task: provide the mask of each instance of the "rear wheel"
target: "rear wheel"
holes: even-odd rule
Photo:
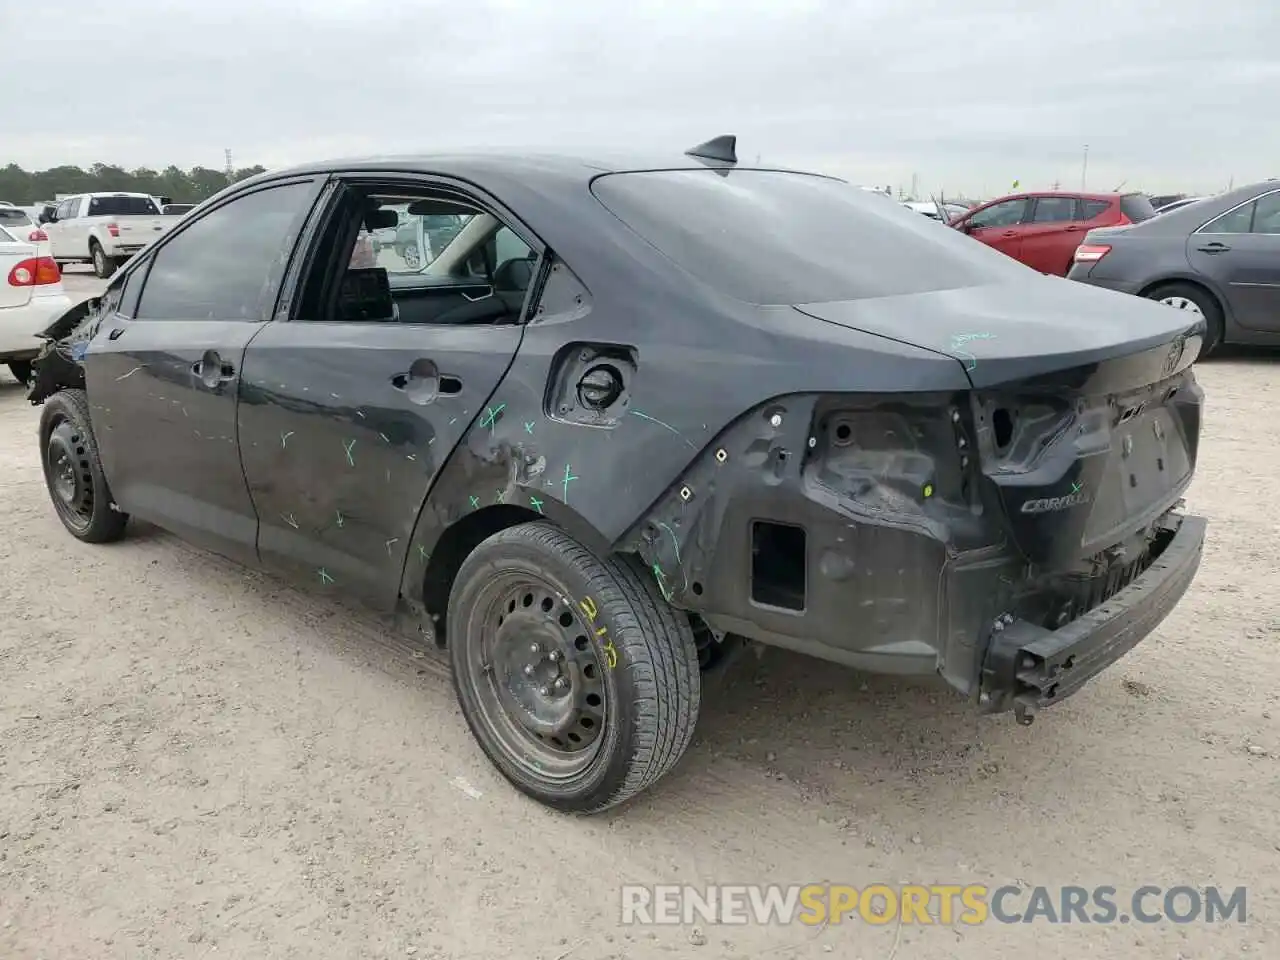
[[[688,619],[659,597],[637,564],[623,558],[602,561],[557,528],[540,521],[505,529],[482,542],[461,565],[450,600],[447,632],[456,693],[469,726],[486,755],[518,790],[559,810],[592,813],[619,804],[657,781],[679,760],[691,740],[700,700],[698,652]]]
[[[58,517],[72,535],[85,542],[100,543],[121,539],[127,523],[127,515],[114,509],[112,496],[103,473],[95,440],[92,433],[86,394],[80,390],[64,390],[53,395],[44,403],[39,432],[46,485]]]
[[[99,243],[94,240],[91,244],[91,258],[95,273],[99,278],[106,279],[112,276],[116,270],[118,265],[116,258],[107,256]]]
[[[1146,297],[1188,314],[1190,321],[1204,317],[1207,327],[1205,342],[1200,354],[1202,358],[1212,353],[1222,343],[1224,326],[1222,309],[1215,298],[1201,287],[1186,283],[1170,283],[1155,288],[1147,292]]]
[[[19,361],[9,361],[7,365],[10,372],[17,381],[24,385],[29,384],[32,376],[32,363],[28,360],[23,360]]]

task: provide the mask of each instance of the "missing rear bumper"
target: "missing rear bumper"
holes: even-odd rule
[[[1197,516],[1172,518],[1177,525],[1162,552],[1140,576],[1105,603],[1055,631],[1023,620],[1005,621],[992,637],[984,666],[981,701],[988,713],[1014,709],[1020,723],[1030,723],[1036,711],[1060,702],[1081,689],[1091,679],[1125,655],[1158,626],[1184,595],[1200,566],[1207,521]]]

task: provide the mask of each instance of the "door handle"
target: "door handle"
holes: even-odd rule
[[[1216,241],[1197,248],[1199,251],[1211,254],[1215,254],[1228,251],[1232,248],[1225,244]]]
[[[1080,226],[1073,225],[1067,227],[1066,230],[1068,232],[1080,232],[1083,228]]]
[[[437,392],[442,395],[456,395],[462,392],[462,382],[459,378],[448,375],[439,375]],[[405,390],[415,380],[420,382],[434,378],[431,377],[416,377],[411,370],[410,372],[394,374],[390,379],[393,387],[399,390]]]
[[[1012,238],[1017,236],[1016,231],[1009,230],[1003,233],[1001,237],[1008,238]]]
[[[215,352],[209,351],[203,358],[192,365],[191,371],[206,387],[213,388],[221,384],[233,380],[235,376],[235,367],[230,363],[222,361],[219,355]]]

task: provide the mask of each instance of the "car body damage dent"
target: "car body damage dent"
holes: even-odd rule
[[[33,362],[34,375],[28,391],[28,399],[34,405],[39,405],[59,390],[84,388],[83,360],[100,321],[103,298],[96,297],[80,302],[65,312],[38,335],[47,341]]]
[[[940,625],[949,612],[948,577],[958,563],[984,572],[982,609],[962,616],[969,627],[1001,609],[1001,578],[1012,584],[1020,564],[1000,551],[1005,537],[993,519],[972,458],[972,429],[960,395],[791,394],[757,406],[715,437],[623,541],[622,547],[640,554],[666,599],[702,618],[712,629],[811,653],[858,667],[897,673],[945,673],[949,658],[962,678],[975,672],[973,631],[960,637],[967,654],[952,655]]]

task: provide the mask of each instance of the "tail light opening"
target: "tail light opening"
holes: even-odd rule
[[[115,223],[110,223],[106,225],[106,230],[111,237],[116,238],[120,235],[119,225]]]
[[[1082,244],[1077,247],[1073,256],[1074,263],[1095,263],[1107,255],[1112,249],[1110,245],[1102,244]]]
[[[48,240],[47,234],[41,229],[34,229],[28,236],[28,242],[44,242]]]
[[[24,260],[15,265],[8,274],[8,285],[15,287],[29,287],[61,283],[61,275],[57,263],[50,257],[38,257]]]

